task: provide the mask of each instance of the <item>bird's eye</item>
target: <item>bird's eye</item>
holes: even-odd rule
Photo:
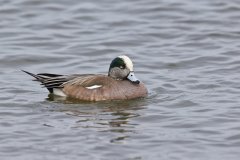
[[[124,66],[121,66],[118,68],[123,69],[124,69]]]

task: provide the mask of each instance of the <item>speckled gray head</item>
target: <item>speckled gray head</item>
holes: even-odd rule
[[[121,55],[112,60],[111,65],[110,63],[109,71],[108,75],[113,78],[118,80],[122,80],[127,79],[133,83],[139,84],[140,82],[136,77],[134,74],[133,68],[133,64],[131,60],[128,56],[124,55]]]

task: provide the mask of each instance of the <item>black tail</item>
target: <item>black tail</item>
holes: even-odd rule
[[[50,93],[53,93],[53,88],[62,88],[61,86],[65,81],[66,83],[66,79],[65,76],[56,74],[42,73],[38,74],[34,74],[24,70],[22,70],[22,71],[31,76],[35,78],[35,81],[37,81],[41,82],[41,86],[42,85],[48,89]]]
[[[42,82],[43,82],[43,78],[37,75],[24,70],[20,70],[35,78],[37,81]]]

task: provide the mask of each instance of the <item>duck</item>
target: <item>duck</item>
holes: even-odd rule
[[[148,91],[144,83],[137,78],[134,73],[132,60],[126,55],[120,55],[112,60],[109,67],[108,73],[107,75],[101,74],[75,74],[67,75],[44,73],[34,74],[25,70],[21,70],[34,78],[34,81],[40,82],[44,87],[48,89],[49,93],[55,95],[55,96],[66,97],[72,98],[85,101],[95,101],[118,100],[126,100],[147,97]]]

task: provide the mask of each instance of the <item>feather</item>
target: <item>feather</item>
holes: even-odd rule
[[[21,70],[24,72],[35,78],[35,81],[37,81],[41,82],[41,86],[42,85],[48,89],[50,93],[53,93],[53,89],[56,88],[62,88],[62,86],[61,85],[69,80],[69,78],[67,78],[67,76],[55,74],[42,73],[38,74],[34,74],[24,70]]]

